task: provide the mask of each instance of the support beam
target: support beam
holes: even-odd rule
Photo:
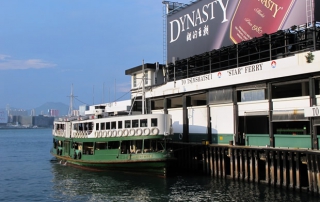
[[[191,100],[190,96],[184,96],[182,97],[183,109],[183,139],[182,137],[183,142],[189,142],[189,127],[188,110],[187,108],[190,104],[190,100]]]
[[[314,117],[310,117],[310,123],[309,128],[311,136],[311,145],[312,149],[316,149],[317,150],[319,149],[318,144],[318,140],[317,135],[316,126],[314,126]],[[313,77],[309,78],[309,87],[310,101],[310,105],[311,107],[315,105],[317,105],[315,91],[315,82]]]
[[[206,101],[207,105],[207,140],[210,142],[208,143],[212,143],[212,134],[211,119],[211,115],[209,101],[209,92],[207,92],[206,95],[207,99],[206,97],[207,103]]]
[[[273,127],[272,118],[273,110],[272,93],[272,84],[270,83],[268,83],[268,94],[269,110],[269,133],[270,143],[270,147],[274,147],[275,145],[274,138]]]

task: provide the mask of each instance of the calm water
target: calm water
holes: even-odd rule
[[[319,198],[305,193],[296,192],[284,190],[278,188],[274,189],[265,185],[258,185],[228,180],[214,179],[207,176],[178,176],[165,179],[141,174],[141,175],[117,172],[94,172],[61,165],[52,158],[49,152],[51,146],[52,138],[50,129],[17,129],[15,130],[0,130],[0,201],[319,201]]]

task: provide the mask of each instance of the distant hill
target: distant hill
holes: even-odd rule
[[[59,110],[59,116],[63,116],[68,114],[69,108],[69,106],[63,103],[59,102],[48,102],[38,107],[34,108],[36,116],[42,113],[45,115],[48,114],[48,110],[50,109],[54,109]]]

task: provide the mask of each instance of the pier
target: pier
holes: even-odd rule
[[[175,143],[171,145],[178,160],[175,172],[204,174],[213,177],[224,178],[228,178],[236,180],[240,180],[252,183],[264,183],[273,186],[301,191],[302,190],[317,194],[320,194],[320,178],[319,159],[320,155],[319,151],[307,150],[302,150],[264,147],[253,147],[226,145],[207,144],[207,141],[202,144],[186,143]]]

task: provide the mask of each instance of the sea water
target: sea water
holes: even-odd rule
[[[273,201],[320,201],[319,197],[308,193],[283,189],[262,184],[247,183],[245,182],[213,178],[209,176],[178,175],[168,178],[164,178],[142,174],[135,174],[123,172],[95,172],[67,166],[62,164],[54,159],[50,154],[50,149],[52,145],[52,133],[51,129],[0,129],[0,201]]]

